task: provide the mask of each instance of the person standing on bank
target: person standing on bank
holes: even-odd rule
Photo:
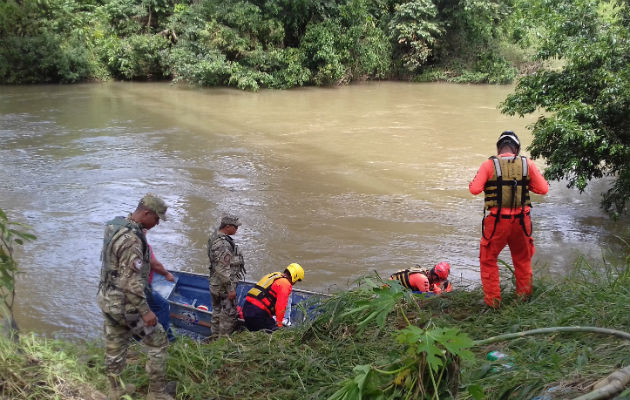
[[[213,232],[208,242],[209,272],[209,286],[211,295],[212,309],[211,330],[213,335],[229,335],[235,330],[238,316],[236,301],[236,290],[237,282],[244,278],[245,272],[243,256],[231,236],[235,234],[241,224],[238,217],[233,215],[226,215],[221,220],[219,228]]]
[[[509,246],[513,262],[516,282],[516,294],[525,301],[532,293],[532,278],[531,259],[535,251],[530,214],[531,204],[529,191],[543,195],[548,192],[549,185],[533,162],[524,156],[518,156],[520,149],[520,140],[513,131],[503,131],[497,142],[497,156],[493,156],[483,163],[468,187],[473,196],[485,191],[484,217],[482,223],[482,236],[480,246],[480,271],[485,303],[492,308],[498,308],[501,302],[500,283],[497,261],[498,255],[505,246]],[[488,210],[489,215],[485,215]]]
[[[247,329],[251,331],[265,330],[272,331],[282,327],[286,309],[292,290],[294,284],[304,279],[304,270],[298,263],[290,263],[282,273],[278,272],[274,272],[266,275],[259,281],[248,291],[243,309],[243,315]]]
[[[125,366],[128,346],[132,337],[140,338],[147,351],[146,369],[149,380],[148,400],[170,400],[174,399],[166,391],[166,361],[168,342],[166,333],[149,307],[146,297],[150,267],[150,251],[143,230],[148,230],[159,224],[160,220],[166,220],[165,214],[167,207],[162,199],[148,193],[142,198],[134,212],[126,217],[117,217],[106,224],[101,258],[102,264],[99,288],[97,298],[98,304],[104,315],[104,329],[106,346],[105,355],[105,367],[109,383],[108,399],[118,399],[135,391],[135,387],[131,384],[123,386],[119,378]]]

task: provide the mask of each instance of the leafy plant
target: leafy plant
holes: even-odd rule
[[[406,71],[412,73],[417,71],[425,64],[432,52],[434,46],[438,37],[442,36],[443,30],[437,19],[437,9],[431,0],[411,0],[411,1],[397,5],[391,21],[389,23],[389,34],[395,43],[401,58],[402,65]]]
[[[43,4],[35,0],[25,0],[21,2],[11,0],[0,3],[0,34],[2,38],[0,45],[0,83],[19,83],[56,82],[69,83],[78,82],[101,74],[94,51],[94,34],[93,27],[96,17],[92,13],[93,9],[92,5],[56,0],[52,0]]]
[[[401,303],[402,300],[416,304],[414,297],[409,291],[404,289],[396,281],[390,281],[386,284],[366,278],[366,286],[360,290],[366,292],[370,291],[374,294],[371,298],[356,302],[356,307],[344,313],[341,317],[356,314],[354,318],[360,321],[357,325],[360,333],[372,322],[376,322],[381,329],[385,325],[388,315],[395,309],[399,309],[400,313],[408,325],[396,333],[396,340],[405,349],[386,366],[378,368],[371,365],[358,365],[354,369],[355,376],[342,383],[342,387],[327,400],[356,399],[404,398],[425,399],[454,398],[458,389],[461,359],[469,360],[473,358],[472,352],[468,349],[473,346],[473,341],[465,334],[454,328],[442,328],[433,326],[429,321],[423,329],[411,323]]]
[[[403,289],[401,285],[396,282],[390,282],[386,285],[370,278],[365,278],[364,285],[361,289],[364,293],[373,293],[369,298],[355,302],[357,306],[342,314],[341,317],[357,314],[360,321],[358,325],[360,333],[370,322],[375,321],[381,329],[386,321],[387,316],[392,312],[402,298],[411,299],[408,291]]]
[[[164,77],[168,70],[164,63],[162,53],[169,48],[169,41],[161,35],[132,35],[127,38],[121,39],[113,36],[103,41],[102,55],[112,76],[117,78],[130,80],[135,79],[147,79],[156,78],[160,79]]]
[[[18,271],[18,264],[14,257],[14,245],[22,245],[25,241],[37,239],[34,235],[25,231],[31,228],[26,225],[10,221],[2,209],[0,209],[0,313],[0,319],[8,318],[14,326],[13,309],[12,311],[15,294],[15,278]]]
[[[549,179],[557,180],[566,179],[569,186],[584,191],[590,179],[612,176],[612,184],[602,199],[602,207],[617,216],[627,210],[630,194],[630,136],[627,131],[630,124],[630,71],[627,67],[630,63],[630,31],[628,27],[630,8],[627,3],[614,3],[615,7],[599,7],[599,2],[566,0],[557,2],[537,1],[532,3],[532,16],[539,19],[547,34],[541,44],[537,56],[542,61],[562,59],[561,67],[542,70],[521,80],[516,89],[502,105],[502,111],[509,114],[525,115],[541,109],[545,112],[532,127],[534,139],[529,149],[534,158],[545,157],[548,164],[544,175]]]
[[[329,20],[325,22],[309,25],[300,46],[300,50],[304,53],[308,68],[313,72],[313,80],[318,85],[333,85],[341,83],[344,79],[346,74],[346,69],[342,62],[342,58],[346,57],[343,53],[344,49],[339,42],[342,35],[342,29],[338,21]]]

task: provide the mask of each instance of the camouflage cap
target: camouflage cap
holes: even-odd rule
[[[158,197],[148,192],[141,200],[139,204],[153,211],[158,215],[161,220],[166,221],[167,219],[165,214],[168,208],[164,201]]]
[[[241,222],[239,221],[239,217],[231,214],[230,214],[223,216],[221,220],[221,225],[228,225],[241,226]]]

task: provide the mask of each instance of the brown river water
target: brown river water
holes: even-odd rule
[[[101,334],[102,317],[95,301],[99,277],[103,222],[133,210],[144,193],[151,192],[163,197],[169,205],[168,218],[147,235],[157,255],[168,269],[207,272],[207,240],[222,213],[235,212],[245,223],[234,238],[246,255],[247,278],[255,280],[292,262],[300,262],[307,272],[302,288],[331,292],[351,287],[357,278],[376,271],[382,276],[417,264],[429,267],[440,261],[451,262],[454,286],[478,282],[478,248],[483,197],[469,195],[468,185],[480,164],[495,151],[496,138],[503,129],[515,129],[526,146],[532,139],[525,127],[535,119],[504,116],[496,108],[513,87],[382,82],[330,89],[312,88],[251,93],[228,89],[196,89],[162,83],[115,83],[62,86],[0,86],[0,206],[13,220],[31,224],[38,239],[18,249],[20,268],[15,309],[20,328],[44,334],[75,338],[98,338]],[[627,220],[614,223],[597,208],[604,182],[594,182],[583,195],[559,182],[553,182],[548,196],[533,196],[534,237],[537,249],[533,270],[553,274],[565,273],[581,253],[596,258],[626,232]],[[501,258],[512,263],[506,250]]]

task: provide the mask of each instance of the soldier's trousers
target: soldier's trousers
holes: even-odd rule
[[[227,293],[222,293],[219,287],[210,284],[210,288],[212,303],[212,311],[211,330],[213,334],[224,335],[228,335],[234,332],[237,322],[238,314],[235,300],[231,300],[227,297]]]
[[[106,372],[108,376],[119,376],[126,365],[126,359],[127,351],[132,337],[131,328],[125,324],[117,321],[124,321],[124,316],[110,316],[105,313],[104,324],[105,340],[106,344],[105,355],[105,362]],[[162,326],[158,323],[149,334],[141,334],[142,342],[146,347],[148,359],[147,358],[146,369],[150,383],[157,384],[165,383],[166,363],[166,359],[168,343],[167,337]]]

